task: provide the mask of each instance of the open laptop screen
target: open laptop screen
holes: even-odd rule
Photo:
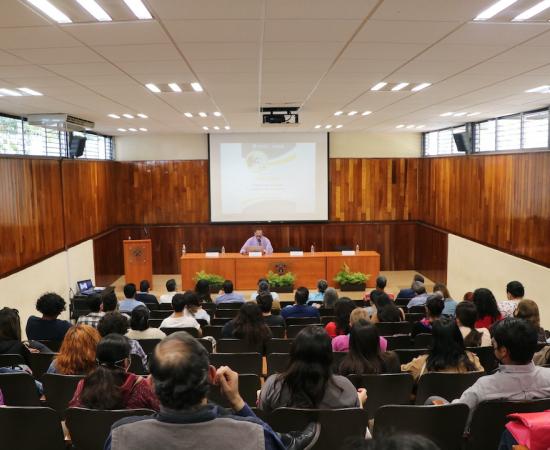
[[[77,283],[80,291],[82,292],[87,290],[93,287],[92,281],[90,280],[84,280],[82,281],[78,281]]]

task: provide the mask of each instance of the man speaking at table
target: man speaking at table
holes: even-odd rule
[[[261,229],[257,229],[252,237],[247,240],[244,244],[240,251],[241,254],[249,253],[251,251],[261,251],[267,254],[273,254],[273,249],[270,240],[264,236]]]

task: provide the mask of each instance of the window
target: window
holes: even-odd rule
[[[508,151],[521,149],[521,115],[509,116],[497,119],[496,151]]]
[[[522,148],[528,149],[539,148],[547,148],[549,145],[549,114],[548,110],[547,110],[523,114],[523,137]]]
[[[426,133],[424,135],[424,152],[425,156],[447,155],[459,153],[455,144],[453,134],[455,132],[463,131],[464,126],[459,128],[452,128]]]
[[[496,139],[496,120],[491,120],[479,123],[476,127],[475,138],[475,150],[480,152],[491,151],[495,151]]]
[[[24,148],[22,126],[22,121],[18,119],[8,117],[0,116],[0,154],[17,155],[24,155]]]

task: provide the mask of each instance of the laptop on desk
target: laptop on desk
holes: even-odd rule
[[[99,293],[103,292],[105,288],[99,287],[94,287],[92,282],[91,279],[86,280],[78,281],[77,284],[79,292],[82,295],[90,295]]]

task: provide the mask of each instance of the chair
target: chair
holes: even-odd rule
[[[485,373],[481,372],[455,373],[443,373],[431,372],[423,375],[419,378],[415,403],[422,406],[428,398],[433,395],[441,396],[449,401],[460,398],[463,392],[474,384]]]
[[[55,410],[45,407],[15,407],[9,406],[0,408],[0,422],[2,425],[2,434],[0,438],[0,447],[4,449],[31,450],[66,450],[63,432],[58,414]]]
[[[233,319],[229,317],[225,317],[227,318],[212,318],[211,321],[211,325],[216,326],[222,326]]]
[[[32,376],[25,372],[18,372],[16,373],[6,373],[0,374],[0,391],[2,392],[4,399],[4,403],[9,406],[41,406],[40,402],[38,389]]]
[[[415,358],[419,356],[428,352],[428,349],[397,349],[395,350],[394,350],[397,354],[399,358],[401,364],[405,364],[412,361]]]
[[[210,355],[210,362],[214,367],[229,366],[230,368],[238,373],[247,374],[255,374],[260,376],[262,371],[262,357],[260,353],[214,353]]]
[[[281,326],[269,326],[270,330],[271,330],[272,336],[273,338],[277,338],[281,339],[284,338],[286,330],[285,327]]]
[[[160,305],[157,303],[146,303],[145,305],[149,310],[150,311],[156,311],[160,309]]]
[[[361,308],[366,306],[365,303],[366,302],[362,299],[352,299],[352,300],[355,304],[357,307],[361,307]]]
[[[485,347],[468,347],[467,350],[477,355],[479,359],[481,364],[484,368],[486,373],[490,373],[494,371],[498,366],[498,362],[494,354],[494,350],[492,346],[487,346]]]
[[[328,323],[336,321],[335,320],[335,316],[321,316],[321,325],[325,327]]]
[[[218,309],[220,308],[216,309],[215,314],[216,318],[233,318],[237,316],[240,310],[236,309]]]
[[[29,367],[31,368],[34,378],[41,381],[43,376],[47,371],[52,361],[57,354],[51,353],[29,353]]]
[[[389,435],[397,432],[404,433],[418,434],[426,437],[434,442],[442,450],[461,450],[463,442],[462,438],[469,412],[468,406],[464,404],[448,404],[440,406],[387,405],[379,408],[375,414],[374,425],[374,437]],[[495,449],[487,446],[486,450]]]
[[[173,310],[173,307],[171,303],[159,303],[158,311],[159,310]]]
[[[156,346],[161,340],[162,339],[137,339],[138,343],[139,343],[146,354],[152,354]]]
[[[408,313],[414,313],[423,314],[424,317],[425,315],[425,306],[423,305],[415,305],[417,306],[412,306],[412,307],[408,309]]]
[[[57,353],[59,352],[62,342],[62,341],[43,340],[39,340],[37,341],[41,343],[50,349],[52,352]]]
[[[414,348],[429,348],[431,347],[433,342],[433,338],[432,334],[426,333],[422,333],[417,335],[414,337]]]
[[[170,316],[174,311],[172,310],[154,310],[150,312],[150,319],[164,319]]]
[[[374,417],[379,407],[386,405],[402,405],[409,404],[414,386],[414,378],[408,373],[399,373],[395,374],[377,374],[349,375],[348,379],[353,383],[356,388],[366,388],[368,394],[366,403],[364,407],[368,414],[370,420]]]
[[[375,324],[381,336],[404,335],[410,334],[412,330],[412,326],[409,322],[403,321],[401,322],[379,322]]]
[[[320,322],[320,318],[318,317],[290,317],[286,319],[285,320],[287,326],[294,325],[303,325],[303,326],[311,324],[319,324]]]
[[[383,336],[387,341],[387,350],[404,349],[410,348],[412,344],[411,339],[409,335],[394,335],[392,336]]]
[[[287,306],[291,306],[295,304],[295,302],[291,300],[280,300],[279,302],[281,309]]]
[[[267,353],[267,374],[268,376],[285,371],[288,366],[290,359],[289,353]]]
[[[129,371],[137,375],[148,375],[148,370],[143,364],[141,357],[135,354],[131,354],[130,357],[130,362],[131,360],[130,366],[128,370]]]
[[[318,324],[302,325],[291,325],[287,326],[287,337],[292,339],[296,337],[299,332],[304,328],[308,326],[322,326],[319,322]]]
[[[216,345],[216,351],[219,353],[264,353],[264,345],[260,343],[261,344],[252,344],[247,341],[243,339],[218,339]]]
[[[78,450],[98,450],[103,448],[106,440],[110,433],[112,425],[117,421],[125,417],[138,416],[149,416],[156,412],[147,409],[123,410],[115,410],[111,411],[101,410],[94,410],[83,408],[69,408],[66,412],[66,424],[70,433],[73,445]]]
[[[212,353],[213,351],[213,347],[212,343],[209,339],[199,338],[198,339],[197,339],[199,342],[208,352],[208,353]]]
[[[66,409],[67,409],[70,401],[73,397],[79,382],[85,376],[78,375],[44,374],[43,379],[44,390],[47,405],[57,411],[60,417],[64,418]]]
[[[199,324],[201,328],[201,329],[209,325],[209,322],[205,319],[197,319],[196,317],[196,320]]]
[[[202,309],[206,311],[210,316],[214,315],[215,312],[217,308],[217,305],[214,303],[207,302],[203,302],[201,305]]]
[[[267,423],[277,432],[285,432],[299,430],[303,429],[309,422],[319,422],[321,430],[319,438],[312,448],[315,450],[332,450],[341,448],[345,440],[356,438],[364,438],[368,423],[368,416],[365,410],[361,408],[329,409],[309,409],[287,408],[278,408],[266,416]]]
[[[318,311],[321,317],[326,316],[334,316],[334,308],[328,308],[321,306]]]
[[[148,321],[148,323],[149,327],[154,328],[159,328],[161,324],[164,319],[151,319],[151,317]]]
[[[215,326],[211,325],[209,326],[205,326],[203,329],[203,336],[210,336],[216,339],[217,340],[222,338],[222,332],[223,326]]]
[[[0,354],[0,367],[7,367],[12,368],[19,365],[23,365],[26,364],[25,360],[24,359],[21,355],[17,354]]]
[[[81,316],[89,314],[92,310],[89,308],[88,297],[84,297],[80,296],[78,297],[74,296],[70,301],[69,308],[70,314],[70,318],[76,320]]]
[[[197,328],[191,327],[164,327],[159,329],[164,332],[167,335],[182,331],[186,332],[197,339],[199,336],[199,331]]]
[[[409,303],[411,299],[409,298],[396,298],[395,301],[396,306],[399,307],[406,307],[408,303]]]
[[[410,323],[413,324],[421,320],[425,317],[425,314],[419,313],[405,313],[405,320]]]
[[[243,305],[243,303],[239,302],[232,302],[228,303],[224,303],[216,304],[216,308],[217,310],[235,309],[240,310]]]
[[[285,339],[273,338],[266,342],[266,354],[275,353],[289,353],[291,345],[295,341],[292,339]]]
[[[260,377],[255,374],[239,374],[238,378],[239,392],[244,401],[249,405],[256,405],[257,397],[257,391],[261,389]],[[226,408],[231,406],[224,396],[220,392],[219,386],[211,386],[208,395],[208,399],[212,402]]]

